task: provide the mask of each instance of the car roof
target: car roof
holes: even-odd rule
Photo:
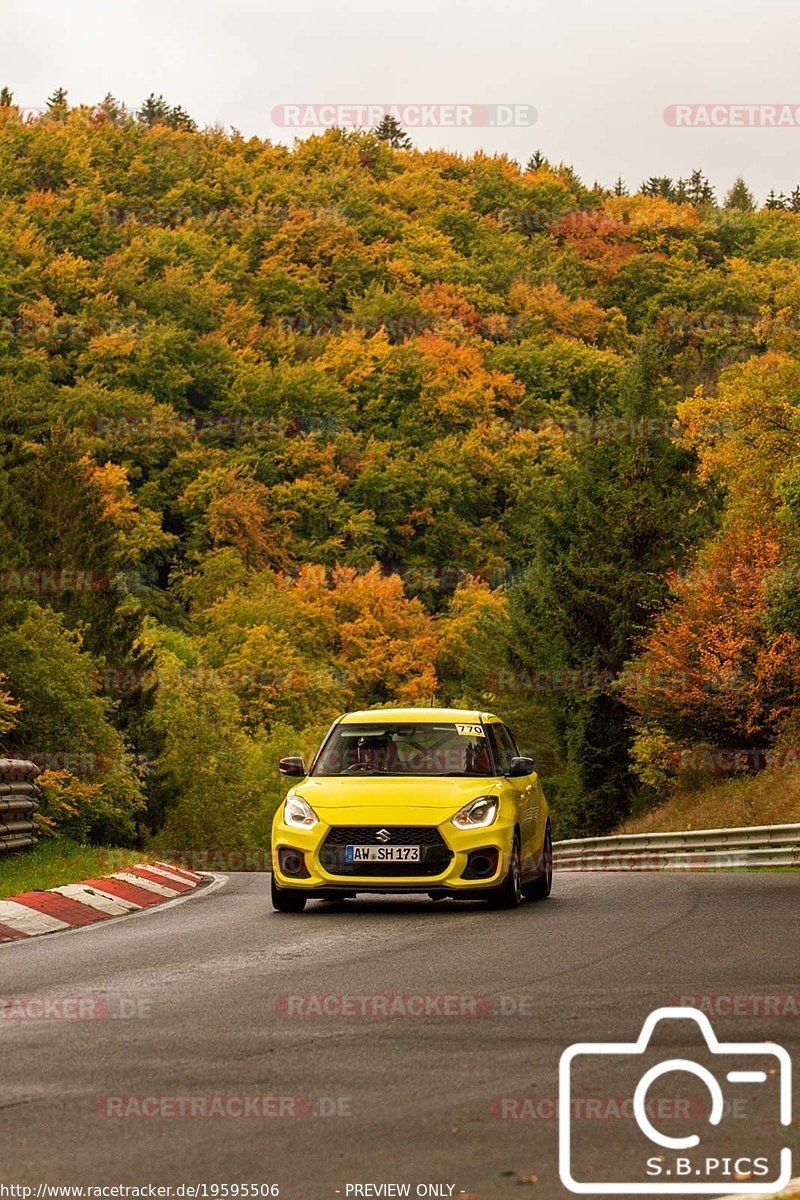
[[[470,709],[440,708],[428,707],[397,708],[386,708],[363,710],[344,714],[340,719],[339,724],[359,723],[372,724],[386,723],[388,720],[412,723],[431,723],[442,722],[477,723],[492,722],[500,720],[492,714]]]

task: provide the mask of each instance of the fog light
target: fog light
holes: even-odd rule
[[[305,858],[303,852],[289,847],[283,847],[279,849],[279,862],[281,873],[287,876],[298,878],[309,877],[309,872],[306,867]]]
[[[496,873],[498,862],[498,849],[490,847],[471,851],[468,856],[467,864],[461,878],[470,879],[488,878]]]

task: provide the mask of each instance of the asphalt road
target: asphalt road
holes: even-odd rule
[[[558,1124],[552,1111],[561,1052],[574,1041],[634,1041],[648,1012],[679,995],[735,996],[744,1014],[714,1017],[715,1029],[724,1040],[778,1041],[800,1062],[800,1016],[756,1016],[761,997],[800,994],[800,877],[792,873],[723,875],[559,874],[551,900],[505,913],[473,905],[369,897],[335,906],[316,901],[299,917],[272,913],[266,875],[230,875],[222,887],[181,904],[103,926],[0,946],[0,996],[93,998],[101,1019],[0,1019],[0,1183],[38,1185],[278,1183],[282,1197],[328,1200],[359,1184],[435,1184],[487,1200],[530,1194],[542,1200],[569,1195],[557,1178]],[[579,1158],[590,1172],[640,1170],[634,1122],[606,1115],[579,1123]],[[378,1007],[394,996],[423,998],[401,1004],[449,1005],[463,1015],[305,1016],[318,995],[368,997]],[[283,1115],[236,1116],[246,1097],[283,1097]],[[629,1082],[612,1072],[594,1077],[602,1095],[617,1096]],[[197,1105],[224,1104],[229,1116],[184,1115],[191,1096]],[[674,1033],[669,1050],[687,1049],[691,1036]],[[758,1132],[751,1123],[740,1122],[734,1141]]]

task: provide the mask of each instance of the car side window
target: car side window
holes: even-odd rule
[[[496,726],[489,723],[486,727],[486,731],[495,767],[498,773],[502,773],[502,758],[496,735]]]
[[[497,723],[488,726],[489,736],[493,751],[499,770],[505,774],[510,768],[511,759],[517,754],[509,734],[504,725]]]

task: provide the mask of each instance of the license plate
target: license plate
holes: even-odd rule
[[[420,862],[420,847],[408,845],[386,846],[364,845],[346,845],[346,859],[347,863],[358,862]]]

